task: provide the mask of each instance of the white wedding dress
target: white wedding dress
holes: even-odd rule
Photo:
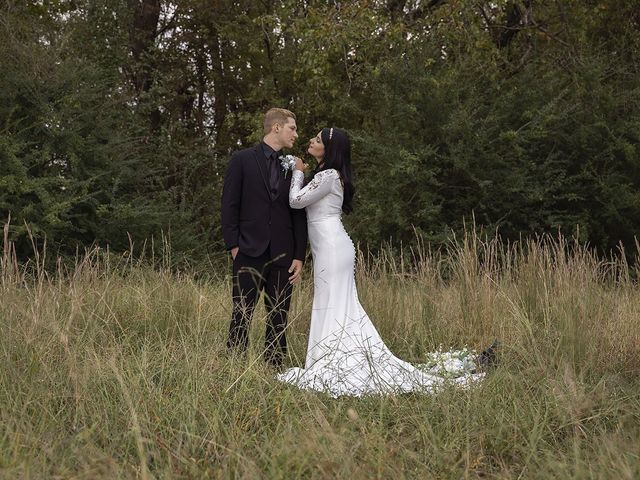
[[[338,172],[332,168],[317,173],[311,182],[303,188],[304,174],[297,170],[293,172],[289,199],[292,208],[306,208],[309,238],[313,259],[314,281],[314,294],[307,354],[304,368],[291,368],[278,375],[278,379],[305,389],[321,391],[333,396],[397,393],[417,391],[422,392],[432,392],[446,383],[467,384],[482,376],[469,374],[452,379],[446,379],[429,372],[427,368],[420,368],[395,357],[386,346],[359,302],[355,280],[355,248],[341,221],[343,197],[343,189]]]

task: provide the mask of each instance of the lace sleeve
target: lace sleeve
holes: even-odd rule
[[[297,209],[301,209],[316,202],[328,194],[329,194],[335,181],[339,176],[338,172],[333,169],[318,172],[314,177],[310,183],[303,188],[304,174],[300,171],[294,171],[289,194],[289,202],[291,207]]]

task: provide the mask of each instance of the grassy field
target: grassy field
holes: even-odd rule
[[[99,251],[90,252],[69,268],[44,270],[45,258],[18,267],[5,240],[0,276],[0,478],[349,478],[555,478],[640,479],[640,289],[633,279],[639,276],[620,258],[601,260],[580,246],[550,239],[513,246],[468,237],[453,245],[441,255],[420,247],[397,257],[385,251],[377,257],[361,255],[357,275],[360,299],[389,346],[399,357],[417,363],[437,346],[483,348],[497,337],[503,344],[500,367],[471,391],[448,388],[438,394],[334,399],[277,383],[259,358],[264,332],[264,308],[257,310],[252,329],[252,349],[246,361],[228,359],[224,350],[230,312],[229,280],[223,268],[206,281],[192,273],[171,271],[158,260],[153,267],[125,256],[116,260]],[[291,366],[303,364],[312,295],[309,265],[302,285],[296,288],[290,319]]]

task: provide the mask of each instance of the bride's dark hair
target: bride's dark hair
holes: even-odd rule
[[[322,165],[315,170],[314,174],[320,171],[330,169],[334,169],[339,172],[342,182],[344,190],[342,210],[346,215],[353,211],[352,201],[355,191],[351,166],[351,144],[350,139],[346,131],[333,127],[331,128],[323,128],[321,132],[322,143],[324,144],[325,152]]]

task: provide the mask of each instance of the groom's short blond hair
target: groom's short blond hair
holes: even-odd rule
[[[287,122],[289,117],[296,120],[296,117],[294,113],[288,110],[280,108],[271,108],[266,112],[264,120],[264,134],[266,135],[270,133],[274,124],[278,124],[283,125]]]

